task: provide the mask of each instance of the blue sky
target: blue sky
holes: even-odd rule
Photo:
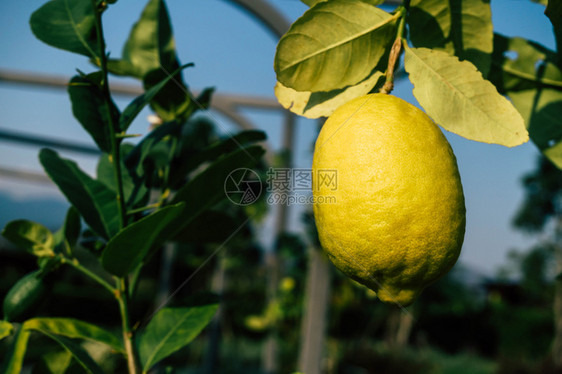
[[[276,39],[245,13],[224,0],[168,0],[179,56],[182,63],[195,62],[195,67],[184,71],[184,78],[193,89],[215,86],[219,92],[274,98],[275,75],[272,68]],[[460,261],[485,273],[491,273],[505,261],[508,249],[529,247],[533,240],[511,229],[510,222],[523,197],[520,181],[523,174],[533,169],[537,152],[531,143],[514,148],[477,143],[446,132],[456,155],[465,191],[467,210],[467,233]],[[87,72],[94,70],[84,57],[49,47],[34,38],[28,26],[28,19],[31,12],[43,4],[43,0],[28,0],[20,2],[0,1],[0,49],[2,53],[0,68],[66,76],[70,77],[77,68]],[[92,143],[80,125],[73,119],[67,94],[63,91],[0,84],[0,127],[87,144]],[[51,203],[64,200],[55,188],[4,179],[0,181],[0,226],[10,219],[26,218],[48,223],[59,222],[63,211]],[[523,36],[552,48],[554,44],[550,23],[543,13],[544,7],[526,0],[493,0],[492,8],[495,31],[510,36]],[[121,0],[106,13],[104,20],[108,48],[113,56],[117,57],[132,25],[141,12],[145,1],[127,1]],[[0,166],[35,171],[41,170],[37,160],[37,148],[0,141]],[[314,121],[298,119],[294,153],[296,166],[306,168],[311,166],[311,149],[317,128]],[[265,130],[274,149],[279,148],[282,119],[278,114],[248,109],[246,113],[257,127]],[[270,0],[290,20],[296,19],[307,7],[297,0]],[[94,172],[96,158],[61,152],[66,156],[73,158],[88,172]],[[412,103],[417,104],[411,93],[410,83],[404,81],[397,84],[394,94]],[[146,110],[131,128],[132,132],[147,133]],[[235,131],[234,125],[218,114],[214,114],[222,131]],[[31,201],[52,200],[49,204],[34,209]],[[300,220],[294,210],[291,228],[297,230]],[[128,101],[118,97],[117,102],[122,108]],[[138,86],[138,81],[124,80]]]

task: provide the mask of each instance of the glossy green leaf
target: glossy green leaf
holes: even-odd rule
[[[181,214],[184,208],[184,204],[178,204],[162,208],[134,223],[128,226],[109,241],[102,255],[102,265],[109,272],[115,275],[122,277],[126,275],[133,270],[145,259],[151,248],[159,246],[171,237],[169,226],[178,226],[181,224],[174,222]]]
[[[21,325],[18,329],[15,335],[14,340],[8,351],[5,355],[4,360],[0,366],[0,372],[4,374],[21,374],[22,372],[23,364],[29,338],[30,332],[25,329],[25,325]]]
[[[414,95],[429,116],[438,124],[450,131],[469,139],[487,143],[492,143],[508,146],[515,146],[528,141],[528,134],[522,117],[508,100],[499,94],[496,89],[489,81],[485,80],[473,64],[467,61],[459,61],[458,58],[441,51],[434,51],[424,48],[410,48],[406,46],[405,67],[414,86]]]
[[[102,183],[93,179],[81,170],[75,162],[68,160],[59,157],[57,153],[48,149],[41,149],[39,156],[40,162],[48,175],[71,203],[79,212],[89,226],[99,235],[107,239],[119,231],[119,213],[115,193]]]
[[[490,68],[491,60],[491,53],[493,49],[493,27],[489,0],[411,0],[408,21],[410,29],[410,39],[415,47],[424,47],[437,50],[441,50],[457,56],[462,60],[470,60],[486,77]]]
[[[217,304],[211,305],[197,306],[185,308],[165,308],[160,310],[151,320],[141,335],[139,341],[139,355],[144,373],[161,360],[187,345],[195,338],[212,319],[218,308]]]
[[[1,340],[11,335],[13,331],[14,328],[11,322],[0,320],[0,340]]]
[[[516,37],[512,38],[508,38],[499,34],[494,34],[494,44],[493,63],[489,78],[496,86],[500,92],[505,93],[512,91],[526,90],[536,88],[539,86],[552,86],[562,88],[562,72],[556,63],[556,54],[552,51],[537,43]]]
[[[45,43],[58,48],[72,52],[81,54],[95,59],[99,59],[99,50],[97,42],[95,23],[95,11],[91,0],[50,0],[32,14],[30,20],[30,24],[32,31],[37,38]]]
[[[168,12],[163,0],[150,0],[145,7],[138,21],[132,28],[127,41],[122,52],[122,60],[110,60],[108,67],[113,73],[124,75],[129,75],[142,78],[149,72],[162,67],[171,73],[179,67],[175,50],[175,42],[173,38]]]
[[[120,113],[115,104],[111,101],[107,101],[100,87],[104,75],[99,71],[85,76],[76,76],[71,79],[68,87],[68,91],[72,104],[72,110],[73,114],[83,127],[90,135],[102,151],[109,153],[111,149],[110,134],[112,122],[116,127],[119,120]],[[108,113],[111,112],[111,118]]]
[[[107,345],[117,352],[125,352],[121,339],[114,334],[103,329],[95,325],[75,319],[65,318],[35,318],[26,321],[26,328],[30,330],[35,330],[44,333],[52,334],[74,339],[75,338],[88,340],[103,343]]]
[[[54,237],[50,230],[38,223],[26,220],[16,220],[8,223],[4,228],[1,233],[5,238],[18,247],[38,257],[49,256],[54,256],[54,252],[55,242]]]
[[[143,94],[134,99],[125,109],[121,115],[119,122],[120,131],[126,132],[131,123],[142,110],[172,79],[177,79],[176,75],[182,70],[187,67],[193,66],[193,64],[186,64],[177,69],[155,85],[151,87]]]
[[[87,373],[96,374],[104,374],[104,372],[101,368],[83,348],[79,345],[75,343],[70,339],[63,336],[53,334],[47,331],[41,330],[37,330],[50,338],[56,342],[71,353],[73,357],[83,368]]]
[[[330,91],[357,84],[369,76],[385,52],[391,45],[395,37],[395,18],[382,10],[359,0],[332,0],[318,3],[303,14],[279,41],[274,63],[274,68],[277,74],[277,80],[285,86],[300,91]]]
[[[235,221],[233,218],[222,212],[213,210],[204,212],[182,229],[174,238],[175,241],[186,243],[196,243],[200,244],[209,243],[221,243],[228,239],[238,228],[240,223]]]
[[[509,92],[509,95],[514,105],[519,111],[525,120],[529,133],[531,139],[543,153],[546,157],[550,159],[558,168],[562,169],[562,91],[549,88],[540,88],[542,89]]]
[[[275,87],[275,94],[280,104],[285,108],[296,114],[310,118],[328,117],[340,106],[352,99],[369,93],[376,85],[379,80],[383,75],[383,72],[376,71],[365,80],[356,85],[328,92],[300,92],[284,86],[278,82]]]

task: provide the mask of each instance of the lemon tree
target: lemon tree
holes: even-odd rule
[[[376,0],[303,0],[310,8],[294,23],[278,43],[274,65],[278,82],[274,90],[279,102],[294,113],[310,118],[329,117],[316,142],[313,165],[316,179],[313,183],[315,198],[314,212],[321,244],[335,265],[347,275],[374,290],[381,300],[406,305],[412,302],[423,288],[449,270],[458,257],[464,236],[465,210],[461,183],[452,149],[436,125],[471,140],[511,147],[525,143],[530,137],[551,161],[562,168],[562,124],[557,112],[562,104],[562,62],[560,47],[556,52],[521,38],[508,38],[494,33],[489,2],[482,0],[405,0],[393,10]],[[390,95],[394,84],[394,73],[401,63],[414,88],[413,93],[423,111]],[[561,34],[562,8],[554,1],[545,2],[545,22],[551,21],[559,47]],[[337,174],[337,187],[323,185],[322,170],[334,170]],[[509,58],[509,52],[515,52],[516,58]]]

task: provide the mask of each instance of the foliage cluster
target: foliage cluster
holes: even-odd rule
[[[2,370],[6,373],[18,373],[22,370],[28,340],[31,334],[39,333],[58,343],[65,353],[43,360],[63,370],[74,361],[88,372],[100,373],[104,371],[79,341],[91,341],[105,344],[116,355],[123,358],[130,373],[147,372],[162,360],[191,342],[212,319],[218,306],[215,300],[175,306],[159,306],[143,326],[132,326],[130,307],[138,296],[137,288],[142,281],[144,270],[165,242],[172,240],[188,245],[221,242],[239,231],[238,219],[246,214],[234,208],[217,210],[212,208],[225,198],[223,184],[228,174],[236,168],[257,166],[264,152],[263,147],[253,144],[266,138],[259,130],[242,132],[225,139],[218,138],[211,123],[195,114],[208,109],[213,90],[205,89],[197,98],[190,92],[180,73],[193,64],[181,65],[177,57],[167,9],[162,0],[150,0],[128,36],[120,59],[110,58],[104,43],[102,16],[116,1],[54,0],[46,3],[31,15],[30,24],[34,35],[46,44],[87,57],[96,68],[90,73],[79,72],[69,82],[68,88],[73,114],[101,151],[96,179],[83,172],[76,163],[60,156],[53,150],[41,149],[39,159],[46,173],[71,204],[63,226],[54,233],[40,224],[25,220],[12,221],[2,230],[2,235],[16,246],[37,258],[37,269],[16,282],[5,297],[3,305],[4,319],[0,324],[0,338],[12,337],[12,347],[5,359]],[[91,323],[71,318],[53,317],[30,318],[36,308],[48,295],[47,279],[69,267],[89,278],[108,292],[119,311],[122,331],[120,335]],[[145,91],[122,110],[112,100],[108,73],[141,79]],[[126,143],[128,138],[141,136],[127,133],[131,123],[146,106],[150,106],[162,122],[135,144]],[[79,253],[84,246],[96,260],[86,267]],[[211,226],[209,222],[221,222],[219,226]]]

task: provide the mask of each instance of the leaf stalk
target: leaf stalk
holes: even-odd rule
[[[397,30],[396,37],[390,51],[388,64],[386,74],[386,79],[384,84],[378,92],[385,94],[390,94],[394,87],[394,73],[398,59],[399,60],[402,49],[402,38],[405,28],[406,8],[409,4],[409,1],[406,1],[406,4],[397,8],[397,14],[399,14],[399,22]]]
[[[62,257],[61,262],[63,264],[67,264],[79,271],[105,288],[114,296],[116,289],[109,283],[96,274],[91,271],[87,268],[83,266],[75,259],[70,259],[66,257]]]

